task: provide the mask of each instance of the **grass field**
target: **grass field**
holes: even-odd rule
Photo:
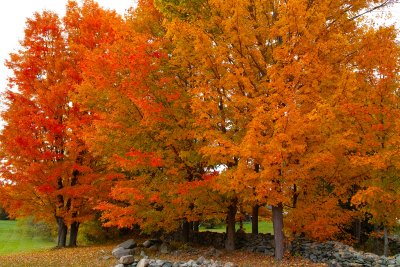
[[[272,222],[260,221],[259,222],[259,233],[273,233],[273,229]],[[200,227],[200,231],[206,231],[217,232],[221,232],[221,233],[226,231],[226,226],[224,225],[217,225],[219,226],[215,226],[215,228],[211,229],[203,228],[205,227]],[[251,222],[244,222],[243,225],[244,229],[246,233],[251,233]],[[239,229],[239,223],[237,223],[236,226],[236,230]]]
[[[0,255],[21,252],[25,252],[37,250],[47,249],[55,246],[55,242],[46,241],[38,237],[31,237],[26,234],[24,227],[28,227],[23,225],[19,225],[16,221],[0,220]]]

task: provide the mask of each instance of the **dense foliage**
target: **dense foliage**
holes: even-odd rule
[[[81,7],[74,1],[68,1],[66,14],[61,20],[52,12],[36,13],[27,23],[22,49],[11,55],[7,65],[15,73],[10,79],[10,87],[4,95],[8,108],[2,115],[7,124],[1,135],[2,175],[1,200],[12,217],[33,215],[40,219],[57,221],[59,229],[59,246],[65,246],[67,229],[71,229],[70,245],[75,246],[79,223],[93,219],[94,209],[102,212],[102,220],[106,226],[131,227],[136,225],[146,232],[182,230],[185,240],[200,221],[225,219],[227,224],[226,249],[235,249],[235,222],[240,215],[253,214],[253,221],[257,219],[259,207],[267,206],[274,225],[277,258],[282,259],[284,238],[302,235],[321,240],[335,238],[350,239],[347,228],[366,219],[386,232],[397,225],[400,211],[400,169],[399,48],[394,27],[373,28],[363,17],[372,10],[388,5],[391,1],[373,0],[304,1],[254,0],[227,1],[223,0],[142,0],[122,18],[112,11],[104,10],[91,0],[86,0]]]

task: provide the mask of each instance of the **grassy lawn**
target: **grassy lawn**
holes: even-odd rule
[[[37,250],[47,249],[56,246],[55,242],[46,241],[38,237],[29,237],[26,233],[23,228],[25,226],[18,225],[16,221],[0,220],[0,255]]]
[[[259,233],[273,233],[272,222],[260,221],[259,222]],[[215,226],[215,228],[211,229],[207,229],[203,227],[200,227],[200,231],[204,231],[219,232],[225,232],[226,228],[226,226],[224,225],[217,225],[219,226]],[[243,226],[246,233],[251,233],[251,227],[252,229],[251,222],[243,222]],[[239,229],[239,223],[236,224],[236,229]]]

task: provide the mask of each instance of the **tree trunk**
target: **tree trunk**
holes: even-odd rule
[[[384,249],[383,253],[385,257],[386,256],[387,257],[389,253],[389,246],[388,233],[387,228],[388,227],[384,226]]]
[[[237,201],[238,200],[234,199],[228,209],[226,220],[226,234],[225,249],[229,251],[231,251],[235,250],[235,223],[236,223],[235,219],[237,211]]]
[[[381,247],[382,249],[382,245],[380,239],[376,237],[377,238],[374,238],[373,246],[374,254],[380,255],[382,252]],[[374,231],[377,235],[379,231],[380,230],[377,224],[374,224]]]
[[[77,245],[77,239],[79,227],[79,222],[73,222],[71,225],[70,230],[70,234],[69,245],[67,246],[72,247],[76,247]]]
[[[259,210],[259,206],[257,203],[254,207],[253,205],[252,212],[252,234],[256,234],[260,233],[258,231],[258,224]]]
[[[195,232],[199,232],[199,226],[200,222],[199,221],[195,221],[193,224],[193,231]]]
[[[360,219],[356,219],[354,223],[353,224],[353,233],[354,237],[358,244],[359,243],[361,242],[361,221]]]
[[[185,219],[182,225],[182,241],[186,243],[189,242],[190,232],[190,226],[189,222]]]
[[[56,219],[58,227],[58,236],[57,247],[65,247],[66,245],[67,234],[68,230],[67,226],[64,221],[63,218],[59,217],[56,217]]]
[[[283,259],[284,253],[284,245],[283,224],[283,205],[284,204],[280,203],[276,206],[272,206],[273,227],[274,232],[275,250],[275,259],[279,261]]]
[[[194,222],[192,221],[190,222],[189,223],[189,241],[190,243],[193,239],[193,232]]]

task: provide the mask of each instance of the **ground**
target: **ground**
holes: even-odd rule
[[[0,255],[0,266],[8,267],[12,266],[21,267],[63,266],[64,267],[108,267],[116,265],[116,259],[112,258],[108,259],[103,259],[104,256],[109,256],[114,245],[100,246],[84,247],[60,249],[5,255]],[[271,257],[258,253],[251,253],[239,251],[233,252],[224,252],[222,256],[213,259],[224,262],[232,262],[236,263],[241,267],[258,267],[279,266],[283,267],[290,266],[316,266],[327,266],[323,264],[315,264],[300,258],[287,257],[281,264],[277,264]],[[201,256],[205,249],[197,249],[194,251],[184,252],[178,257],[170,255],[163,255],[158,258],[174,261],[182,260],[187,261],[190,259],[196,259]]]
[[[44,266],[63,267],[108,267],[116,265],[116,260],[111,255],[111,251],[118,243],[102,246],[93,246],[73,248],[57,249],[53,249],[55,243],[27,235],[23,225],[19,225],[14,221],[0,221],[0,267],[40,267]],[[289,254],[284,261],[279,265],[271,257],[258,253],[251,253],[239,251],[233,252],[225,252],[219,257],[213,259],[224,262],[233,262],[237,264],[241,267],[268,266],[326,266],[322,264],[314,264],[299,257],[291,257]],[[172,261],[187,261],[191,259],[195,260],[201,256],[203,256],[208,248],[200,247],[196,248],[185,246],[179,256],[169,255],[148,255],[152,258],[159,258]],[[261,232],[270,232],[268,223],[264,223],[260,224]],[[224,227],[220,227],[215,230],[219,231]]]

